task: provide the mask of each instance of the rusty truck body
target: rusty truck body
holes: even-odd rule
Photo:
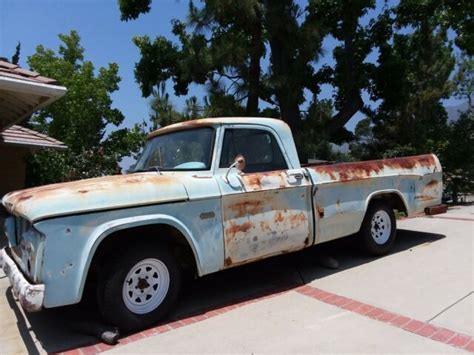
[[[200,276],[272,256],[299,250],[359,232],[361,244],[371,253],[380,255],[389,251],[395,237],[396,223],[393,210],[404,212],[409,216],[441,203],[442,187],[441,166],[436,156],[432,154],[392,159],[324,165],[301,166],[289,127],[281,120],[261,118],[235,118],[197,119],[164,127],[150,134],[141,157],[132,173],[50,185],[13,192],[2,198],[8,215],[5,227],[10,246],[0,252],[0,264],[10,279],[23,307],[30,311],[79,303],[89,284],[94,285],[100,309],[108,321],[128,329],[139,328],[155,322],[166,314],[178,296],[183,272],[192,272]]]

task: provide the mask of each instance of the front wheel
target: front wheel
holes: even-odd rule
[[[396,222],[395,215],[392,209],[385,203],[376,201],[370,204],[363,221],[360,232],[360,236],[363,248],[372,255],[382,255],[388,253],[392,247],[395,240],[396,232]]]
[[[141,329],[157,322],[169,312],[177,299],[181,283],[181,271],[175,257],[165,244],[154,247],[148,245],[128,252],[120,258],[112,262],[103,270],[98,291],[99,305],[101,312],[106,320],[126,331]]]

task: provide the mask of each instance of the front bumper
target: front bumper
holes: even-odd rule
[[[7,252],[6,248],[0,250],[0,267],[8,277],[13,288],[14,295],[19,299],[20,304],[26,311],[33,312],[41,310],[43,304],[44,294],[44,290],[45,288],[43,284],[39,284],[33,285],[26,279],[13,260]]]

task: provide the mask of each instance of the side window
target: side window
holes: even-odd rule
[[[224,168],[229,167],[234,161],[237,155],[243,155],[246,161],[246,165],[244,172],[248,173],[287,169],[288,168],[278,144],[273,135],[268,131],[256,129],[226,129],[225,131],[222,150],[219,167]]]

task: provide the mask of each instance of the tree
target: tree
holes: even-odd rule
[[[472,53],[472,1],[402,0],[395,6],[386,1],[377,17],[371,13],[376,7],[376,0],[308,0],[307,7],[293,0],[253,0],[233,1],[202,0],[198,6],[191,0],[186,22],[173,21],[173,32],[178,38],[177,43],[160,36],[153,40],[145,36],[133,39],[142,56],[136,66],[135,75],[146,98],[161,82],[173,81],[175,95],[186,95],[190,84],[205,85],[210,95],[205,99],[204,114],[217,115],[244,111],[244,115],[267,114],[282,118],[291,126],[302,161],[317,151],[328,157],[324,149],[330,142],[339,143],[350,141],[355,137],[343,127],[358,112],[362,112],[372,121],[369,125],[372,137],[358,154],[375,157],[412,154],[441,149],[446,134],[446,113],[440,101],[452,95],[453,85],[449,79],[454,66],[453,47],[447,36],[449,30],[455,34],[454,42],[467,53]],[[152,0],[119,0],[123,20],[130,20],[150,11]],[[334,63],[320,63],[323,39],[331,37],[337,42],[333,52]],[[335,90],[330,105],[317,99],[323,84],[330,84]],[[308,109],[301,110],[309,91],[313,97]],[[369,93],[372,102],[363,102],[364,93]],[[263,110],[258,106],[265,101],[268,107]],[[378,58],[375,62],[370,56],[378,54]],[[319,139],[317,145],[310,139]]]
[[[199,8],[191,0],[189,9],[188,22],[173,21],[173,33],[179,38],[179,46],[160,36],[153,41],[146,36],[133,38],[140,50],[141,58],[136,67],[135,74],[146,98],[161,81],[173,80],[176,95],[186,95],[190,82],[208,86],[211,93],[222,97],[232,95],[237,103],[245,100],[245,115],[259,115],[259,102],[264,101],[271,105],[290,126],[297,137],[307,116],[299,108],[305,101],[305,90],[310,90],[315,95],[319,94],[321,84],[330,83],[336,88],[335,105],[336,112],[327,123],[327,127],[334,139],[343,140],[352,137],[342,128],[356,112],[365,109],[360,92],[369,86],[369,75],[373,65],[364,63],[373,46],[371,32],[374,22],[362,27],[360,19],[376,6],[373,0],[344,1],[322,0],[309,1],[307,8],[302,8],[292,0],[274,1],[257,0],[233,1],[204,0]],[[331,34],[339,43],[334,52],[336,63],[335,67],[325,66],[315,72],[315,65],[321,53],[322,39]],[[121,1],[122,20],[134,19],[150,10],[151,1],[141,2]],[[266,55],[269,60],[268,71],[263,70],[260,63]]]
[[[152,123],[152,130],[182,121],[185,118],[181,114],[174,109],[169,97],[169,95],[166,91],[166,87],[165,82],[162,82],[158,90],[154,90],[152,96],[150,103],[150,119]]]
[[[474,3],[469,0],[401,0],[399,4],[396,8],[398,16],[398,21],[401,26],[406,26],[413,25],[418,26],[429,18],[433,20],[442,30],[446,31],[450,28],[456,33],[455,44],[469,55],[474,55]]]
[[[376,139],[374,150],[376,157],[400,156],[440,151],[446,136],[446,128],[447,114],[440,100],[450,96],[453,88],[449,79],[455,63],[451,45],[448,40],[446,30],[437,24],[437,19],[426,12],[421,21],[415,20],[409,22],[400,8],[396,8],[394,12],[396,16],[394,23],[395,27],[412,26],[412,32],[396,33],[384,43],[380,44],[379,66],[374,71],[374,83],[371,90],[373,100],[382,99],[381,103],[372,117],[374,121],[374,134]]]
[[[455,87],[455,91],[454,92],[457,97],[461,99],[466,99],[468,103],[468,107],[470,110],[474,109],[473,102],[472,102],[474,94],[474,61],[473,57],[468,55],[464,52],[458,57],[457,64],[457,70],[453,79]]]
[[[448,137],[446,145],[440,155],[443,166],[443,178],[445,185],[445,189],[451,196],[454,203],[458,202],[458,193],[474,193],[474,161],[472,158],[474,155],[474,111],[468,110],[462,114],[458,120],[450,124],[448,130]]]
[[[136,64],[135,75],[141,87],[143,96],[148,97],[160,83],[170,79],[174,82],[175,95],[185,95],[188,91],[188,87],[192,82],[209,86],[213,92],[231,94],[241,101],[246,100],[246,114],[257,116],[261,77],[260,60],[264,53],[261,17],[261,2],[254,0],[236,1],[226,0],[224,1],[207,1],[203,7],[199,9],[191,1],[189,8],[189,20],[187,24],[177,20],[173,20],[173,33],[179,38],[180,46],[175,45],[169,40],[160,36],[151,41],[148,36],[136,37],[133,40],[141,52],[141,60]],[[122,9],[122,19],[136,18],[135,13],[140,9],[129,6]],[[187,25],[196,28],[190,33],[186,32]]]
[[[109,125],[117,127],[123,122],[124,116],[118,109],[112,108],[111,94],[118,89],[119,78],[117,64],[113,63],[96,71],[92,62],[84,59],[84,50],[80,44],[80,38],[77,32],[71,31],[69,35],[59,34],[61,42],[57,53],[40,45],[28,60],[30,67],[44,75],[56,79],[69,90],[64,97],[31,117],[29,124],[37,130],[64,142],[69,148],[64,152],[44,151],[34,155],[29,161],[28,181],[31,185],[78,179],[116,173],[118,168],[118,163],[121,158],[137,151],[143,139],[142,128],[137,125],[131,129],[122,128],[107,134],[106,129]]]
[[[375,0],[367,0],[347,1],[341,0],[310,0],[308,4],[309,20],[317,22],[326,32],[334,37],[339,43],[332,52],[336,62],[334,68],[325,64],[315,77],[315,82],[332,84],[337,90],[335,97],[335,107],[338,111],[327,124],[332,135],[341,130],[354,114],[364,109],[364,103],[361,96],[361,91],[369,87],[369,80],[374,64],[364,62],[375,45],[371,33],[380,26],[377,21],[373,20],[367,25],[363,26],[360,20],[370,10],[375,9]]]
[[[21,48],[21,44],[22,43],[18,42],[16,48],[15,47],[15,52],[13,56],[12,55],[11,63],[17,65],[18,65],[20,58]]]
[[[368,116],[358,122],[355,128],[354,135],[354,141],[350,143],[350,151],[352,156],[357,160],[366,160],[371,159],[374,155],[372,150],[375,143],[375,137],[374,137],[372,120]]]

